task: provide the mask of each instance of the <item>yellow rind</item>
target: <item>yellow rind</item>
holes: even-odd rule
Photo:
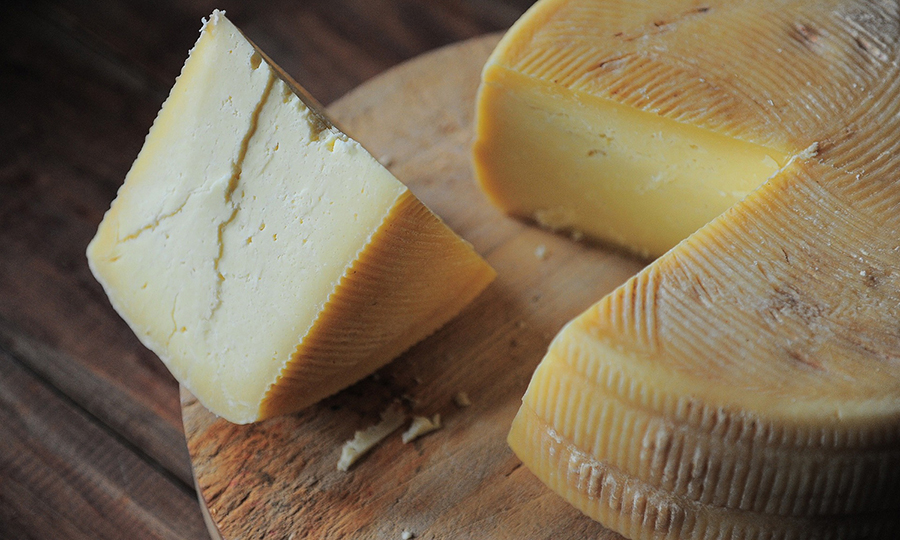
[[[788,424],[742,411],[707,404],[689,392],[680,391],[689,384],[668,373],[665,386],[651,376],[622,365],[630,360],[610,346],[587,337],[585,329],[573,324],[556,340],[532,380],[523,405],[586,456],[667,493],[710,506],[783,516],[816,516],[868,512],[891,509],[900,496],[900,425],[837,425],[833,422]],[[514,450],[526,444],[511,437]]]
[[[867,6],[841,0],[807,2],[775,1],[771,2],[675,0],[661,4],[653,0],[574,2],[570,0],[545,0],[535,5],[512,27],[487,62],[485,70],[498,65],[566,89],[579,91],[738,139],[768,147],[802,149],[810,144],[810,136],[833,126],[833,118],[857,108],[858,101],[833,99],[881,79],[871,60],[872,54],[890,56],[890,50],[871,37],[869,49],[863,49],[856,41],[866,37],[865,26],[875,24],[891,25],[894,18],[888,3]],[[885,36],[892,28],[883,28]]]
[[[592,458],[542,420],[527,406],[523,406],[516,418],[508,439],[518,455],[542,481],[581,511],[631,540],[697,540],[716,539],[739,540],[832,540],[895,539],[900,532],[900,512],[863,512],[855,514],[799,517],[771,515],[710,505],[672,494],[642,481],[609,464]]]
[[[399,198],[379,228],[344,275],[310,330],[303,338],[278,379],[269,389],[260,407],[260,419],[301,409],[334,393],[378,369],[445,324],[477,296],[495,278],[496,272],[410,192],[406,190]]]

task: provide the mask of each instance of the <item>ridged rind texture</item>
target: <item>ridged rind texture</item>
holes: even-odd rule
[[[752,412],[707,403],[691,390],[690,383],[670,376],[667,387],[635,369],[621,367],[616,349],[589,336],[583,325],[573,324],[554,344],[534,378],[526,400],[527,407],[581,452],[672,494],[713,506],[784,516],[818,516],[892,509],[900,496],[900,428],[894,423],[854,426],[836,426],[830,423],[776,421]]]
[[[514,450],[542,480],[584,512],[632,539],[769,538],[897,538],[900,534],[900,302],[900,158],[900,86],[897,4],[884,2],[671,3],[655,8],[632,2],[545,1],[517,28],[534,35],[501,54],[524,58],[541,39],[572,40],[568,54],[577,55],[575,27],[626,28],[610,53],[621,58],[599,61],[593,76],[571,66],[586,66],[584,59],[540,58],[520,64],[536,73],[555,65],[553,78],[678,120],[749,141],[788,149],[796,158],[755,193],[706,226],[570,323],[559,335],[532,380],[509,439]],[[680,82],[689,71],[720,90]],[[583,19],[572,16],[577,10],[597,10]],[[619,74],[607,74],[609,62],[616,63]],[[645,68],[660,61],[668,68]]]
[[[861,107],[860,90],[880,85],[898,35],[898,6],[889,2],[866,3],[831,0],[812,2],[781,1],[759,2],[748,0],[731,2],[684,0],[662,3],[650,0],[628,2],[551,0],[539,3],[514,29],[518,36],[506,38],[488,63],[504,66],[552,84],[602,97],[681,122],[766,146],[803,149],[820,135],[835,128],[834,118],[849,119],[868,107]]]
[[[330,395],[375,371],[445,324],[475,298],[495,277],[495,271],[411,193],[407,190],[400,197],[379,228],[344,275],[308,333],[304,336],[276,382],[270,388],[261,406],[260,417],[265,418],[301,409]]]
[[[715,506],[678,496],[643,481],[587,454],[560,435],[528,407],[523,407],[516,419],[511,436],[517,443],[516,451],[521,455],[545,456],[530,463],[529,468],[551,488],[568,500],[581,511],[628,538],[638,540],[831,540],[896,539],[900,534],[900,512],[872,512],[830,516],[780,516]]]

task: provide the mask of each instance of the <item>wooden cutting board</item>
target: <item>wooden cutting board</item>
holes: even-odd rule
[[[214,539],[400,539],[406,530],[416,538],[455,539],[621,538],[585,517],[541,484],[508,449],[506,435],[532,373],[554,335],[571,319],[640,269],[641,263],[610,251],[546,231],[504,215],[490,205],[474,182],[470,161],[474,104],[481,68],[499,37],[487,36],[442,49],[405,63],[362,85],[329,108],[343,129],[363,144],[435,212],[479,251],[498,272],[498,279],[456,319],[373,376],[303,412],[247,426],[233,425],[212,415],[187,392],[182,392],[183,421],[199,495]],[[335,470],[342,444],[357,431],[377,422],[378,416],[394,400],[401,400],[414,414],[441,415],[445,427],[409,444],[402,444],[398,430],[346,473]],[[458,392],[466,392],[473,404],[462,408],[453,401]]]

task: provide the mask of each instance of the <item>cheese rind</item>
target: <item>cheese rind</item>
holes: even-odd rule
[[[582,451],[527,408],[523,407],[517,415],[510,437],[518,456],[549,456],[549,459],[528,461],[529,468],[551,488],[583,512],[630,539],[649,539],[682,540],[724,538],[747,540],[762,538],[778,538],[893,539],[900,525],[900,518],[896,512],[888,511],[811,516],[776,514],[750,511],[702,503],[692,498],[681,496],[644,481]],[[809,482],[818,482],[807,470],[794,473]],[[751,473],[744,473],[749,484],[760,480]],[[698,460],[683,471],[703,466]],[[774,476],[770,474],[761,481],[770,484]]]
[[[471,246],[461,240],[408,191],[400,197],[366,246],[338,282],[328,302],[318,314],[314,325],[297,346],[281,373],[278,384],[269,390],[261,409],[264,416],[269,416],[280,410],[296,410],[338,390],[374,371],[440,327],[472,301],[495,275],[492,269],[472,252]]]
[[[495,276],[487,264],[357,143],[336,129],[306,96],[259,52],[220,12],[213,12],[124,183],[88,249],[88,261],[114,306],[138,336],[208,408],[229,420],[244,423],[302,408],[374,371],[442,325],[473,299]],[[353,351],[325,369],[324,358],[349,349]]]

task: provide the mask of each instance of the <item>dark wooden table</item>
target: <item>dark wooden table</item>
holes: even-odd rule
[[[218,7],[316,97],[326,104],[385,69],[433,48],[508,27],[532,2],[528,0],[311,0],[261,2],[92,1],[62,0],[55,2],[0,2],[0,239],[0,539],[207,538],[198,506],[182,429],[177,385],[156,357],[143,347],[113,311],[87,267],[84,250],[137,153],[197,34],[201,18]]]

